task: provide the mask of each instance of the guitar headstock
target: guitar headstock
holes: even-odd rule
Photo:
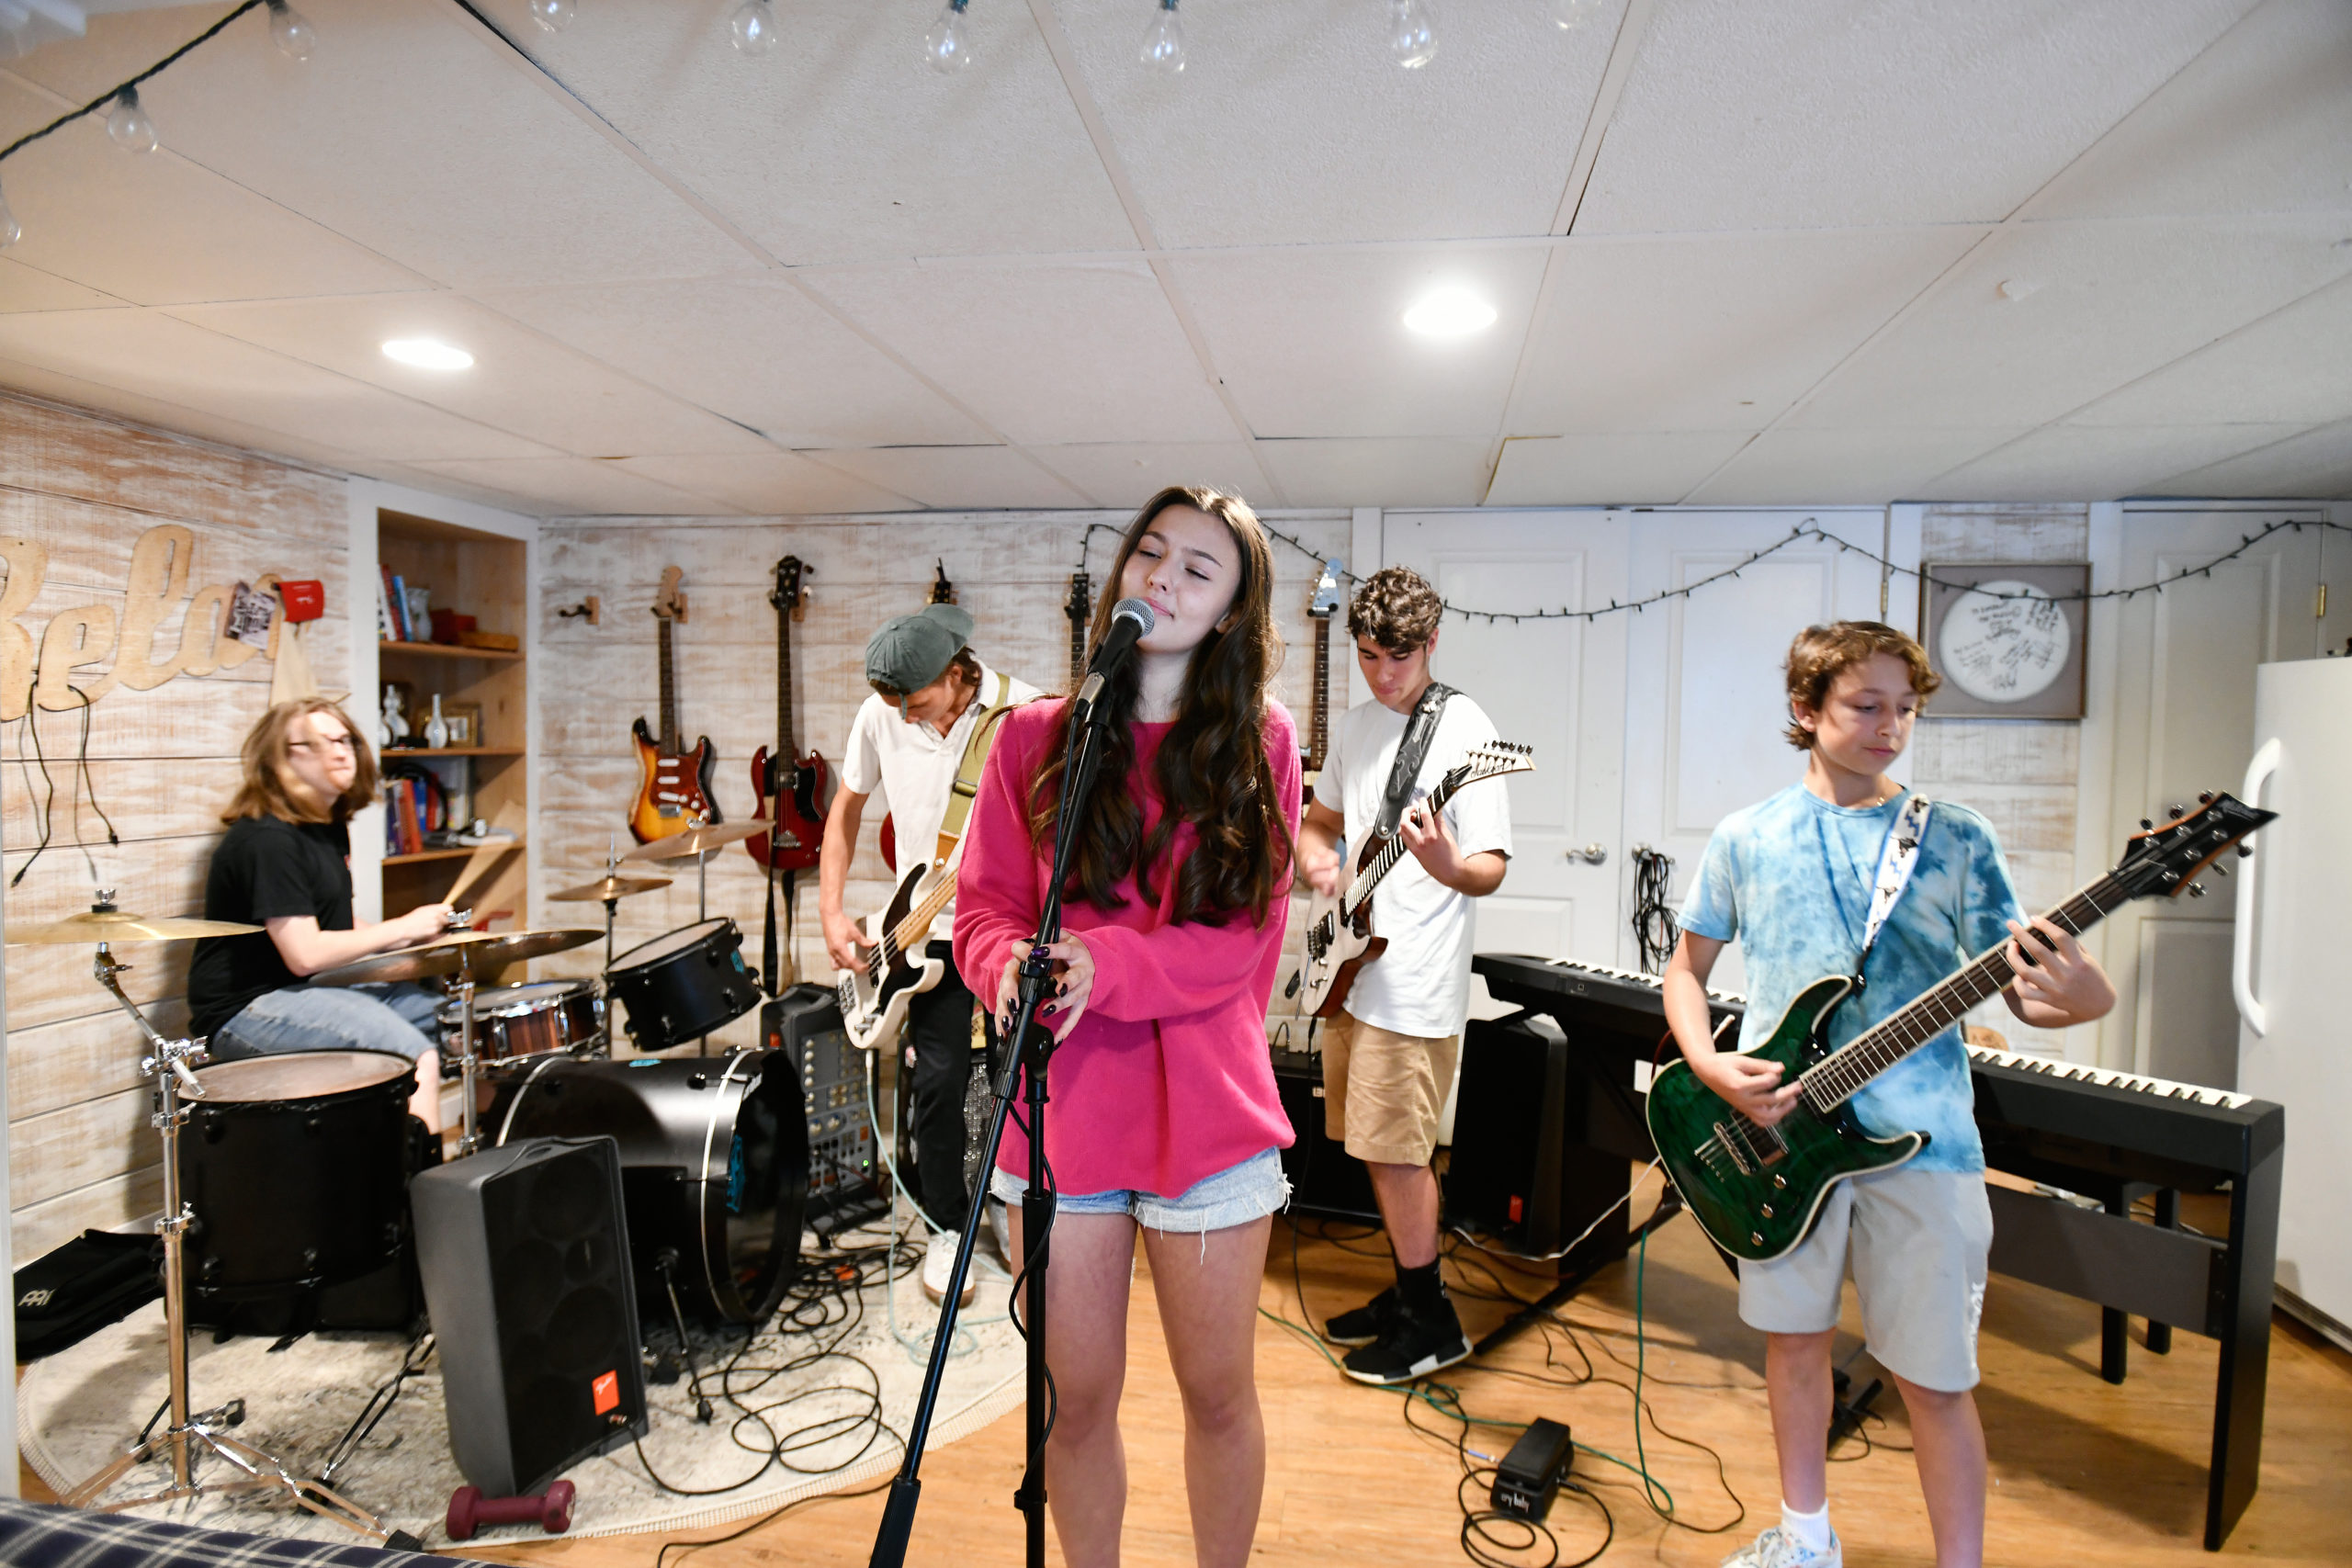
[[[934,604],[953,604],[957,603],[957,590],[944,572],[944,558],[938,558],[936,564],[936,576],[929,593],[928,603]]]
[[[1336,614],[1341,603],[1340,579],[1345,570],[1342,560],[1336,557],[1326,560],[1310,600],[1308,615],[1313,619],[1329,619]]]
[[[1069,595],[1064,606],[1066,615],[1075,626],[1083,627],[1091,617],[1091,599],[1089,574],[1081,568],[1074,573],[1071,581]]]
[[[2200,796],[2199,807],[2160,824],[2149,824],[2132,837],[2112,874],[2129,897],[2177,897],[2223,852],[2276,818],[2277,812],[2248,806],[2225,793]]]
[[[796,622],[804,618],[807,595],[803,578],[815,575],[815,569],[796,557],[788,555],[778,561],[774,569],[774,581],[769,598],[770,604],[779,611],[788,613]]]
[[[688,620],[688,602],[682,590],[683,569],[675,566],[663,569],[651,611],[654,615],[662,620],[684,624]]]
[[[1531,746],[1495,739],[1472,749],[1464,761],[1447,772],[1442,787],[1453,792],[1480,780],[1534,771]]]

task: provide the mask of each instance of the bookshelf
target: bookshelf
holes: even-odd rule
[[[529,924],[530,894],[525,831],[528,803],[528,660],[523,651],[457,646],[418,638],[380,637],[378,646],[379,713],[384,688],[401,687],[412,734],[380,752],[388,776],[408,769],[428,769],[439,782],[457,822],[479,818],[517,832],[503,860],[462,899],[481,918],[505,913],[492,929],[518,930]],[[404,587],[429,589],[431,607],[474,617],[476,631],[526,637],[527,546],[520,539],[386,509],[378,510],[378,566],[400,577]],[[428,842],[404,851],[389,844],[382,861],[382,908],[386,918],[446,897],[476,847]],[[436,694],[447,712],[459,704],[479,711],[479,727],[470,745],[431,749],[423,746],[423,732]]]

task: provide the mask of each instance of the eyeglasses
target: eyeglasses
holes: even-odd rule
[[[289,750],[308,751],[322,748],[351,752],[356,752],[357,743],[356,738],[348,734],[329,738],[322,741],[291,741],[288,743]]]

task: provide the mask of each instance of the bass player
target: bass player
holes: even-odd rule
[[[1041,694],[1037,687],[987,668],[967,647],[974,622],[970,613],[951,604],[935,604],[883,624],[865,646],[865,674],[873,691],[855,714],[842,760],[841,783],[826,819],[820,858],[820,913],[829,955],[841,970],[858,968],[874,943],[843,910],[844,889],[867,798],[879,787],[890,804],[903,856],[928,855],[940,840],[956,784],[983,719]],[[971,1030],[976,1003],[952,962],[953,901],[936,916],[924,953],[944,962],[937,985],[909,1000],[907,1032],[915,1057],[910,1114],[918,1204],[932,1230],[922,1281],[930,1299],[941,1301],[952,1271],[969,1195],[965,1177],[965,1097],[972,1068]],[[948,831],[960,835],[964,813],[959,810]],[[983,754],[991,736],[983,732],[976,742]]]
[[[1298,838],[1301,873],[1318,894],[1335,896],[1348,874],[1340,841],[1361,846],[1373,833],[1400,834],[1417,865],[1401,862],[1373,894],[1372,928],[1388,946],[1360,972],[1321,1034],[1327,1133],[1366,1166],[1395,1257],[1396,1284],[1324,1325],[1331,1341],[1352,1347],[1342,1359],[1347,1375],[1371,1384],[1404,1383],[1464,1359],[1471,1350],[1439,1271],[1439,1187],[1431,1165],[1442,1112],[1453,1083],[1468,1002],[1475,900],[1501,885],[1511,848],[1507,793],[1498,787],[1464,791],[1433,816],[1422,802],[1464,752],[1495,739],[1494,725],[1472,699],[1436,683],[1430,670],[1444,607],[1434,589],[1414,570],[1390,566],[1366,580],[1350,604],[1348,628],[1374,700],[1341,715]]]

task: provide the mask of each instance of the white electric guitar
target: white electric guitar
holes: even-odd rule
[[[957,866],[935,866],[927,863],[912,868],[900,882],[887,909],[859,921],[860,931],[877,944],[864,956],[860,967],[837,971],[836,988],[845,1031],[858,1049],[873,1050],[895,1038],[913,997],[934,987],[945,973],[945,961],[926,956],[925,948],[933,921],[956,895]]]
[[[1297,998],[1300,1012],[1328,1018],[1339,1012],[1358,972],[1383,953],[1387,940],[1374,933],[1371,916],[1374,891],[1383,878],[1407,852],[1403,837],[1369,836],[1358,857],[1356,876],[1335,896],[1314,895],[1306,929],[1306,958],[1284,994]],[[1450,770],[1421,805],[1431,815],[1442,810],[1462,788],[1483,780],[1533,771],[1531,747],[1496,740],[1472,750],[1464,762]]]

